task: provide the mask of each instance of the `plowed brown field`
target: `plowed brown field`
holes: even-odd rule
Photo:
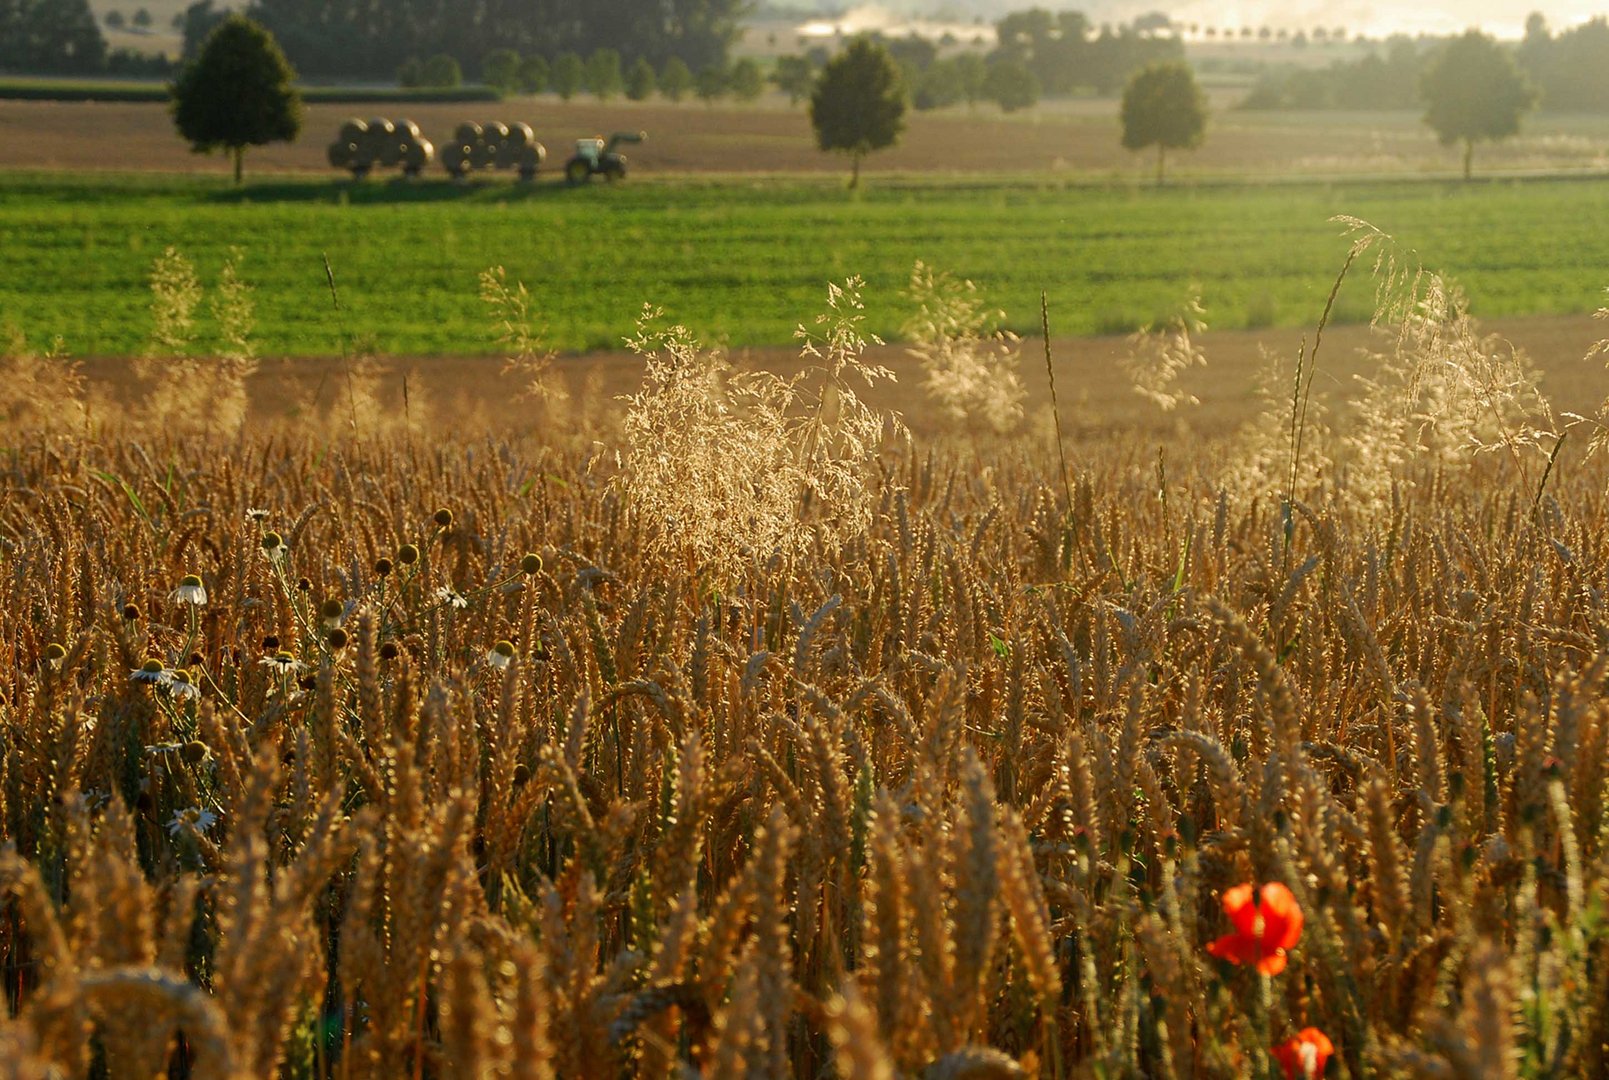
[[[575,138],[619,130],[647,129],[651,138],[629,155],[645,175],[657,171],[747,173],[842,171],[844,160],[816,150],[805,110],[778,104],[751,107],[574,102],[539,97],[498,103],[410,105],[404,110],[438,145],[461,120],[529,122],[549,149],[550,164],[562,163]],[[901,145],[868,159],[873,170],[974,173],[1076,171],[1097,176],[1148,176],[1153,159],[1124,151],[1119,144],[1115,104],[1106,100],[1049,104],[1006,117],[993,107],[911,115]],[[1260,114],[1218,110],[1202,149],[1178,156],[1173,166],[1180,172],[1229,176],[1307,175],[1449,171],[1457,167],[1457,154],[1442,149],[1414,114]],[[175,133],[165,106],[146,103],[70,103],[3,101],[0,105],[0,169],[227,170],[223,158],[192,155]],[[1529,122],[1525,136],[1479,151],[1476,166],[1486,171],[1609,168],[1609,120],[1543,116]],[[352,115],[400,114],[389,106],[309,105],[303,135],[297,142],[254,149],[247,155],[247,174],[328,171],[324,150],[342,120]]]

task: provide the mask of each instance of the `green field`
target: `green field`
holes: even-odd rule
[[[1145,189],[984,180],[969,182],[876,178],[857,196],[835,179],[632,179],[621,185],[567,189],[547,181],[522,189],[502,180],[475,186],[266,182],[237,191],[200,178],[16,175],[0,176],[0,318],[39,342],[60,335],[75,355],[119,355],[139,351],[148,333],[146,277],[151,260],[168,244],[186,252],[209,282],[232,244],[245,250],[244,275],[257,289],[260,346],[267,354],[316,355],[339,352],[343,333],[387,354],[477,354],[495,349],[476,295],[476,273],[499,263],[531,289],[551,345],[562,350],[618,347],[645,301],[655,303],[708,339],[736,345],[786,344],[798,322],[819,308],[827,280],[865,276],[869,328],[892,338],[904,316],[900,291],[916,259],[976,280],[1019,330],[1036,329],[1039,291],[1047,290],[1056,334],[1122,331],[1174,307],[1198,282],[1213,327],[1312,324],[1346,249],[1333,214],[1369,219],[1464,286],[1478,316],[1575,313],[1597,308],[1609,279],[1609,225],[1602,181],[1572,180],[1455,184],[1412,182]],[[1364,318],[1373,298],[1361,285],[1342,295],[1342,317]],[[322,253],[332,261],[347,311],[337,317],[325,288]]]

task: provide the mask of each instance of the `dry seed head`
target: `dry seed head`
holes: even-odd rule
[[[262,641],[262,649],[270,652],[278,650],[280,642],[277,636],[272,634],[264,637]]]
[[[534,553],[527,553],[521,558],[520,565],[521,571],[527,575],[535,575],[543,569],[543,562],[540,556]]]
[[[506,639],[497,641],[493,647],[493,652],[506,658],[512,658],[515,654],[515,650],[513,644]]]
[[[446,529],[450,527],[455,519],[453,513],[450,509],[444,508],[438,508],[433,515],[433,521],[439,528]]]
[[[202,586],[202,580],[198,575],[192,574],[187,574],[180,580],[180,588],[195,588]]]
[[[134,621],[140,618],[141,612],[139,607],[133,603],[128,603],[123,606],[121,610],[122,618],[126,621]]]
[[[330,648],[337,650],[344,648],[348,644],[349,638],[347,631],[339,627],[333,627],[326,633],[326,641]]]
[[[163,671],[165,666],[160,660],[153,658],[148,658],[141,664],[140,671],[147,674],[157,674]]]
[[[272,554],[284,546],[284,542],[282,537],[278,532],[270,531],[261,536],[261,545],[264,551]]]
[[[320,616],[326,620],[338,620],[345,614],[345,605],[340,599],[330,598],[322,602],[320,609]]]
[[[399,655],[400,651],[396,643],[392,641],[386,641],[380,646],[379,651],[380,658],[387,661],[396,659]]]
[[[210,757],[210,750],[204,742],[197,740],[185,743],[181,751],[181,755],[184,761],[192,765],[197,765],[202,763]]]
[[[45,647],[44,656],[47,661],[54,663],[59,662],[65,658],[67,654],[66,650],[60,643],[52,642]]]
[[[375,575],[381,578],[387,577],[393,571],[393,564],[390,558],[382,557],[376,561],[374,568]]]
[[[413,565],[418,561],[420,554],[418,547],[410,543],[402,545],[397,552],[397,562],[405,566]]]

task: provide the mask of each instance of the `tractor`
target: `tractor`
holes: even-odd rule
[[[627,160],[625,155],[617,152],[617,146],[622,143],[638,143],[646,139],[646,132],[627,133],[616,132],[606,142],[601,136],[577,140],[576,151],[565,167],[565,176],[568,183],[575,185],[589,181],[593,175],[601,175],[610,181],[625,177]]]

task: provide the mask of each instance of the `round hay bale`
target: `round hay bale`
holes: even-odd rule
[[[496,145],[483,141],[478,141],[468,148],[470,152],[469,159],[473,168],[482,169],[493,167],[496,163]]]
[[[422,133],[418,124],[410,119],[403,119],[394,122],[394,131],[399,138],[411,143],[417,143],[422,137]]]
[[[420,139],[409,144],[407,149],[403,156],[402,161],[405,167],[416,172],[428,165],[434,160],[434,146],[428,140]]]
[[[506,141],[509,135],[509,127],[502,122],[494,122],[482,126],[483,138],[489,143]]]
[[[329,164],[333,167],[341,169],[349,168],[352,162],[354,146],[350,143],[343,141],[337,141],[329,144],[327,151],[327,157]]]
[[[535,141],[534,131],[529,125],[522,122],[517,122],[507,126],[507,140],[513,147],[522,149]]]
[[[482,130],[480,125],[470,122],[460,123],[454,134],[454,141],[467,145],[471,145],[479,141],[482,137]]]
[[[395,134],[395,126],[391,121],[384,118],[373,118],[367,121],[368,129],[371,134],[381,134],[388,137]]]
[[[393,136],[378,145],[376,158],[381,165],[389,167],[399,164],[403,156],[403,144]]]
[[[339,142],[348,143],[356,143],[364,136],[368,129],[368,125],[361,119],[351,118],[341,124],[338,135]]]
[[[444,148],[441,157],[442,162],[449,174],[456,176],[464,175],[471,170],[472,166],[471,160],[473,147],[459,142],[454,142]]]

